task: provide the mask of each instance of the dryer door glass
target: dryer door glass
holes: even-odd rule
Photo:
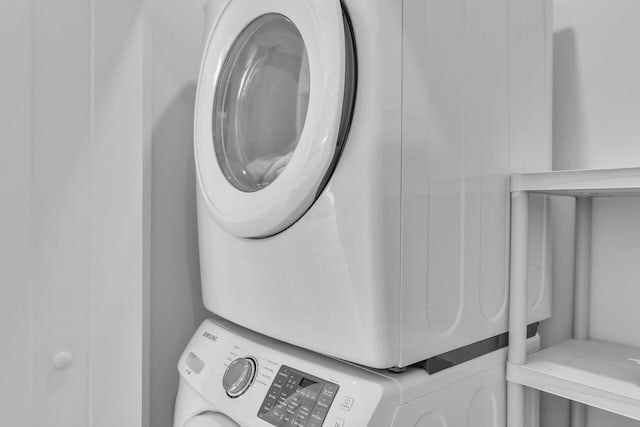
[[[271,13],[259,17],[248,25],[234,42],[223,65],[214,98],[213,119],[213,140],[216,156],[221,169],[229,182],[238,189],[245,192],[255,192],[271,184],[287,166],[299,141],[307,114],[310,86],[309,81],[310,73],[306,47],[301,35],[291,20],[281,14]]]

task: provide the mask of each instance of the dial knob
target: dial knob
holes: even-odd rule
[[[227,393],[228,396],[234,398],[243,394],[253,382],[256,372],[256,360],[250,357],[248,357],[235,359],[227,368],[223,377],[223,387]]]

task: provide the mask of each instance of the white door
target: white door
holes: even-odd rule
[[[354,48],[348,20],[338,0],[232,0],[224,9],[209,36],[200,72],[196,102],[195,137],[196,165],[199,185],[210,213],[221,227],[235,236],[254,238],[271,236],[287,228],[303,215],[323,189],[335,166],[349,129],[355,94],[356,69]]]

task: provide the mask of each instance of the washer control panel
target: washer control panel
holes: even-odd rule
[[[257,416],[277,427],[321,427],[327,415],[339,388],[337,384],[328,381],[300,371],[282,364],[263,401]]]

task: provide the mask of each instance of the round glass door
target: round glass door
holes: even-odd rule
[[[348,133],[354,103],[356,76],[355,51],[348,22],[339,0],[233,0],[227,4],[211,32],[206,46],[198,82],[194,133],[196,170],[202,206],[224,230],[237,237],[250,238],[266,238],[285,230],[304,215],[324,189],[335,168]]]
[[[310,70],[306,47],[300,32],[290,19],[278,13],[268,13],[254,20],[240,34],[231,47],[222,69],[214,97],[212,129],[214,147],[218,163],[227,180],[236,188],[244,192],[254,192],[266,187],[278,178],[287,166],[298,144],[307,115],[310,91]]]

